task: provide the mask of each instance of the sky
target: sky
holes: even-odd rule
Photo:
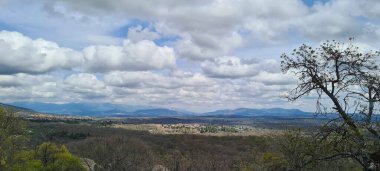
[[[380,1],[376,0],[205,0],[163,0],[151,1],[117,0],[0,0],[0,99],[5,103],[20,101],[59,103],[108,103],[164,107],[199,112],[221,109],[246,107],[255,108],[270,108],[274,107],[295,108],[310,111],[315,109],[315,99],[311,97],[295,102],[289,102],[282,97],[298,83],[294,76],[282,73],[280,66],[280,56],[304,44],[315,46],[326,40],[348,41],[348,37],[355,37],[355,44],[363,50],[377,50],[380,44]]]

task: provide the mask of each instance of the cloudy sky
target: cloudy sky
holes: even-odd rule
[[[377,49],[380,44],[380,1],[376,0],[206,0],[171,0],[149,1],[121,0],[0,0],[0,97],[2,102],[26,101],[60,103],[73,102],[115,103],[120,104],[153,106],[184,109],[198,112],[218,109],[243,107],[262,108],[274,107],[297,108],[310,111],[314,109],[314,104],[305,99],[296,103],[290,103],[280,97],[287,91],[294,87],[297,82],[292,76],[282,74],[280,70],[280,55],[291,51],[303,43],[314,46],[327,39],[345,41],[354,36],[357,44],[363,49]]]

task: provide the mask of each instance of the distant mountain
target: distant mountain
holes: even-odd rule
[[[85,116],[100,116],[123,117],[170,117],[189,116],[212,117],[227,117],[231,118],[250,117],[259,116],[282,117],[310,117],[314,114],[295,109],[272,108],[266,109],[260,109],[244,108],[221,110],[199,114],[190,112],[183,110],[174,109],[158,108],[142,106],[120,105],[116,104],[102,103],[95,103],[91,104],[85,103],[72,103],[58,104],[50,103],[28,102],[15,102],[10,104],[7,106],[12,106],[17,108],[22,109],[44,113],[55,114],[65,114]]]
[[[70,103],[58,104],[50,103],[30,102],[15,102],[9,104],[11,105],[31,109],[40,112],[44,113],[57,114],[68,114],[72,115],[91,116],[102,116],[127,114],[138,110],[145,109],[149,109],[153,107],[140,106],[120,105],[116,104],[102,103],[95,103],[91,104],[87,103]]]
[[[188,112],[182,112],[168,109],[162,108],[158,108],[156,109],[148,109],[138,110],[132,113],[130,113],[134,115],[135,116],[152,116],[150,117],[157,116],[187,116],[194,115],[194,113]]]
[[[201,115],[206,116],[214,116],[235,117],[240,117],[261,116],[271,116],[290,117],[300,117],[311,116],[314,114],[306,112],[305,112],[298,109],[291,109],[277,108],[261,109],[241,108],[237,108],[239,109],[227,110],[219,110],[211,112],[204,113]]]

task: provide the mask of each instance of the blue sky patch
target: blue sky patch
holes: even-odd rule
[[[319,2],[324,3],[328,2],[330,0],[303,0],[303,1],[308,7],[312,7],[315,3]]]
[[[140,27],[145,28],[149,27],[150,23],[149,22],[137,19],[131,19],[127,24],[112,31],[111,35],[116,37],[125,38],[126,38],[128,34],[129,28],[133,27],[142,26]]]

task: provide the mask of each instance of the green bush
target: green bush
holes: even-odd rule
[[[5,108],[0,108],[0,170],[23,171],[84,171],[85,169],[82,165],[80,159],[69,152],[65,146],[58,147],[55,143],[43,143],[34,150],[28,149],[28,140],[26,135],[27,127],[24,121],[13,114],[8,112]]]

